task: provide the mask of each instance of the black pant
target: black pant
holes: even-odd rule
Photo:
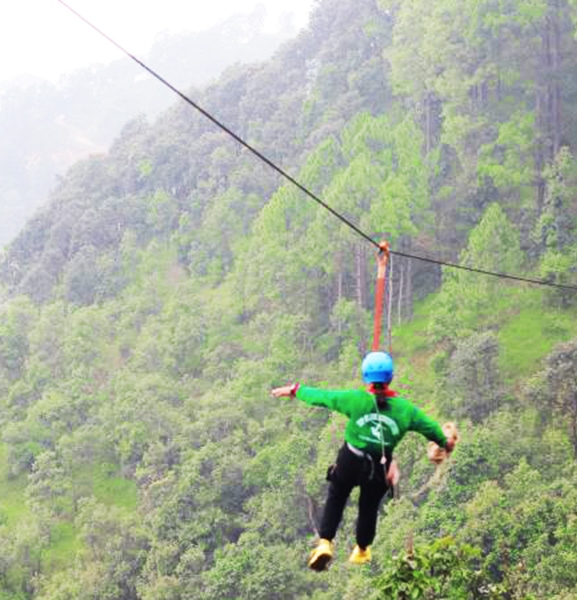
[[[356,541],[361,548],[365,548],[371,544],[375,536],[376,530],[376,525],[380,504],[388,488],[385,477],[385,472],[379,457],[360,457],[353,453],[345,444],[339,451],[335,468],[330,469],[328,478],[330,482],[327,499],[323,514],[319,533],[321,538],[332,540],[335,536],[346,504],[353,487],[360,486],[360,492],[356,533]]]

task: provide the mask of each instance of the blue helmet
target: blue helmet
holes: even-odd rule
[[[393,361],[389,353],[377,351],[368,353],[363,360],[361,368],[363,380],[366,383],[382,383],[386,384],[390,383],[393,377],[394,371]]]

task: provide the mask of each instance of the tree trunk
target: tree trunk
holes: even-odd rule
[[[365,290],[366,284],[366,264],[364,249],[360,244],[355,244],[355,285],[357,306],[363,310],[366,306],[366,294]]]
[[[535,165],[536,206],[538,216],[542,213],[545,197],[545,184],[542,176],[544,167],[552,159],[551,126],[551,98],[549,80],[552,69],[551,62],[551,35],[550,20],[548,17],[544,24],[541,40],[541,55],[537,65],[538,73],[536,77],[537,82],[536,103],[537,139],[536,144]]]
[[[413,315],[413,295],[412,272],[412,260],[407,260],[406,263],[405,288],[406,305],[405,316],[406,319],[411,319]]]
[[[431,96],[428,92],[425,97],[425,153],[427,157],[431,151],[432,145],[432,115]]]
[[[571,426],[571,440],[573,447],[575,460],[577,460],[577,395],[574,391],[571,395]]]
[[[397,310],[397,321],[399,325],[402,321],[402,307],[404,287],[404,274],[403,265],[401,261],[398,268],[399,274],[399,284]]]
[[[559,10],[558,3],[555,3],[555,14],[552,19],[551,25],[552,35],[551,49],[552,55],[552,74],[551,89],[552,104],[551,108],[552,134],[552,159],[556,156],[560,148],[561,142],[561,93],[559,80],[561,63],[561,38],[559,20]]]
[[[536,201],[537,217],[541,216],[543,210],[545,198],[545,183],[542,175],[545,163],[545,142],[544,107],[544,94],[540,89],[537,93],[536,102],[537,128],[537,138],[535,148],[534,173],[534,182],[536,193]]]
[[[559,82],[561,62],[561,40],[559,6],[555,3],[552,14],[546,18],[542,40],[542,57],[540,63],[540,67],[542,71],[542,85],[544,98],[539,102],[541,115],[538,115],[538,121],[542,130],[542,134],[545,140],[545,161],[549,162],[556,156],[561,144],[561,91]]]
[[[341,254],[340,251],[337,255],[336,263],[337,281],[337,290],[336,288],[337,304],[342,299],[343,295],[343,282],[344,278],[343,274]],[[337,332],[339,336],[342,334],[342,323],[339,318],[337,325]]]

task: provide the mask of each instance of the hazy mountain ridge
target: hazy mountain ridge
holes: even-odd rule
[[[127,57],[106,65],[94,65],[63,76],[57,84],[30,77],[22,77],[14,84],[5,83],[0,90],[0,246],[13,238],[38,206],[46,202],[51,187],[55,187],[56,175],[62,176],[73,163],[89,154],[105,152],[126,121],[142,113],[152,118],[174,101],[174,95]],[[263,30],[265,8],[261,7],[246,15],[237,15],[203,32],[170,35],[164,34],[155,41],[149,53],[141,58],[179,89],[186,90],[192,85],[200,87],[217,78],[224,69],[232,64],[262,61],[270,57],[282,42],[296,34],[289,17],[274,34]]]
[[[46,297],[79,247],[68,247],[68,241],[74,234],[63,236],[51,232],[78,226],[87,220],[81,215],[96,210],[95,201],[119,208],[132,204],[144,220],[147,208],[143,198],[159,189],[166,190],[172,196],[177,215],[181,210],[199,217],[214,193],[229,185],[226,169],[237,170],[236,183],[247,193],[259,193],[261,204],[279,182],[273,171],[245,152],[240,154],[237,146],[229,137],[184,102],[178,102],[152,123],[141,117],[128,124],[112,145],[108,155],[95,156],[75,166],[62,178],[45,210],[28,224],[8,249],[3,271],[12,283],[27,282],[20,289],[40,299]],[[303,150],[311,149],[322,137],[339,128],[358,110],[371,107],[371,96],[363,97],[354,82],[351,86],[346,81],[348,69],[357,64],[376,74],[373,86],[385,90],[385,81],[379,75],[379,64],[350,49],[350,58],[337,69],[330,68],[330,79],[324,82],[323,70],[340,52],[336,38],[339,29],[329,22],[287,44],[267,63],[261,65],[235,66],[225,71],[219,81],[208,86],[205,91],[191,90],[191,97],[272,159],[287,165],[301,163]],[[327,94],[334,85],[345,85],[350,91],[335,102]],[[358,20],[376,15],[376,10],[365,8],[353,17]],[[315,59],[319,67],[313,81],[306,80]],[[120,237],[129,224],[118,215]],[[235,169],[235,162],[240,155],[246,169]],[[365,48],[371,44],[372,37],[363,36],[362,41]],[[330,105],[331,119],[325,119],[324,110]],[[103,250],[101,239],[97,237],[94,244]],[[47,285],[34,285],[37,276]],[[342,17],[340,10],[332,16],[335,21]],[[87,197],[83,190],[93,190]],[[193,219],[191,227],[200,226]],[[214,154],[216,161],[206,160]],[[215,179],[219,170],[223,174]]]

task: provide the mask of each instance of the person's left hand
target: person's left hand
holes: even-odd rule
[[[272,396],[276,398],[289,397],[293,396],[292,395],[293,386],[291,385],[286,385],[288,386],[283,386],[272,389],[271,392]]]

